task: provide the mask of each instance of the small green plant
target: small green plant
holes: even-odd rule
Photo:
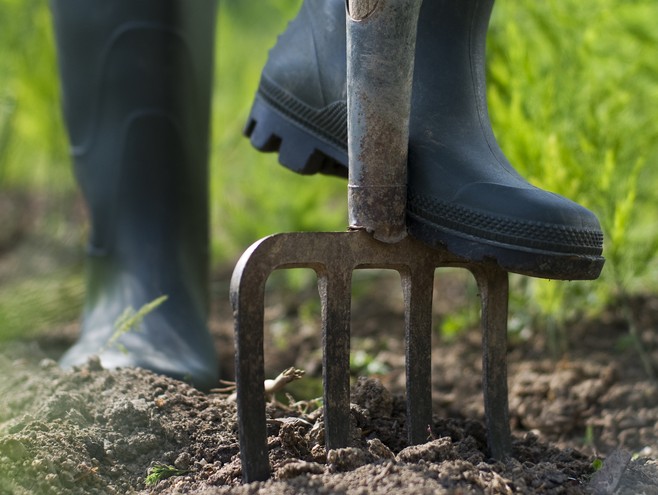
[[[105,347],[117,347],[125,353],[125,350],[118,341],[121,336],[132,331],[140,331],[144,318],[164,303],[168,299],[168,295],[163,295],[143,305],[140,309],[136,311],[131,307],[126,308],[122,314],[117,319],[115,323],[115,331],[108,341]]]
[[[383,375],[391,371],[390,370],[389,366],[385,363],[377,359],[377,356],[371,352],[359,349],[350,354],[350,369],[353,375],[365,376],[376,375]]]
[[[592,463],[592,467],[595,472],[599,471],[603,466],[603,460],[599,458],[596,458]]]
[[[150,472],[145,479],[146,486],[154,486],[161,481],[170,477],[174,476],[178,476],[186,474],[190,472],[189,470],[184,470],[175,468],[174,466],[168,465],[157,464],[150,469]]]
[[[595,447],[595,433],[594,428],[592,424],[587,424],[586,427],[584,436],[583,441],[583,445],[591,447]]]

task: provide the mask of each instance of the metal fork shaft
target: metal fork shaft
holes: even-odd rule
[[[422,0],[350,0],[347,18],[347,83],[349,175],[348,198],[349,222],[350,228],[369,231],[376,239],[386,242],[395,242],[406,236],[405,214],[406,210],[407,164],[410,108],[417,21]]]

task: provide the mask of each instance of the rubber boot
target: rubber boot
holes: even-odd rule
[[[140,367],[190,382],[203,389],[217,384],[219,365],[206,321],[208,313],[208,140],[216,5],[214,0],[115,0],[109,2],[86,0],[52,0],[62,90],[64,115],[70,138],[75,174],[90,211],[91,229],[88,251],[87,290],[79,340],[60,360],[63,368],[83,364],[93,355],[98,355],[104,368]],[[120,335],[115,323],[129,307],[136,311],[161,296],[167,296],[166,301],[145,316],[142,322]]]
[[[592,279],[598,276],[603,266],[602,249],[603,234],[595,214],[568,199],[532,186],[517,173],[502,153],[491,130],[486,101],[485,60],[485,41],[493,0],[425,0],[421,9],[418,31],[411,115],[408,172],[408,229],[412,235],[433,246],[444,246],[454,253],[471,260],[494,259],[505,270],[539,277],[561,279]],[[261,151],[279,151],[279,162],[298,173],[323,173],[346,176],[347,151],[345,113],[345,2],[341,0],[305,0],[298,15],[270,52],[245,131],[254,146]]]
[[[297,16],[293,19],[272,50],[262,74],[248,121],[244,132],[258,150],[266,152],[278,152],[280,162],[289,169],[302,174],[322,173],[347,177],[346,35],[345,0],[305,0]]]

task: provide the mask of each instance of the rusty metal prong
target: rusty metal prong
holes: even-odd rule
[[[256,268],[250,263],[252,254],[258,252],[258,248],[264,243],[262,239],[250,248],[239,261],[233,273],[230,294],[234,317],[236,358],[237,410],[240,438],[243,482],[259,481],[268,479],[270,471],[268,459],[264,386],[264,288],[271,271]]]
[[[409,445],[414,445],[426,442],[428,435],[428,426],[432,424],[431,369],[431,334],[434,267],[430,263],[428,266],[414,266],[407,270],[400,272],[405,303],[405,348],[406,356],[407,432]]]
[[[487,265],[480,265],[471,269],[477,281],[480,293],[482,310],[481,321],[483,336],[482,340],[483,354],[483,384],[484,404],[487,427],[488,444],[492,458],[499,460],[511,456],[512,451],[509,418],[507,377],[507,335],[508,297],[509,285],[507,272],[493,264]]]
[[[348,265],[344,267],[334,266],[329,270],[323,268],[318,274],[318,286],[321,300],[322,322],[324,409],[325,437],[327,450],[347,447],[349,443],[350,423],[350,332],[352,266]]]

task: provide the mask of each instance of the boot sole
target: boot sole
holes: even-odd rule
[[[407,211],[408,232],[414,237],[432,247],[442,247],[459,256],[469,260],[480,261],[491,259],[506,271],[541,278],[560,280],[592,280],[599,277],[605,259],[599,255],[571,254],[496,242],[482,237],[473,236],[435,224],[414,213]],[[256,149],[263,152],[278,152],[279,164],[299,174],[310,175],[319,173],[347,178],[348,173],[347,162],[347,151],[330,139],[315,131],[313,123],[300,121],[294,113],[287,111],[258,92],[253,105],[244,132]]]
[[[510,272],[540,278],[559,280],[593,280],[599,277],[605,261],[604,256],[563,253],[559,253],[492,241],[485,238],[470,236],[461,232],[440,226],[408,211],[407,216],[407,225],[409,234],[427,245],[434,247],[442,247],[457,255],[473,261],[484,261],[488,259],[494,261],[503,269]]]
[[[291,117],[268,102],[265,97],[258,93],[253,104],[248,120],[243,132],[245,136],[249,138],[252,145],[261,152],[278,152],[279,163],[285,167],[299,174],[308,175],[319,173],[347,178],[348,174],[347,161],[347,150],[343,149],[326,136],[322,136],[319,132],[314,131],[311,123],[300,123],[297,118]]]

